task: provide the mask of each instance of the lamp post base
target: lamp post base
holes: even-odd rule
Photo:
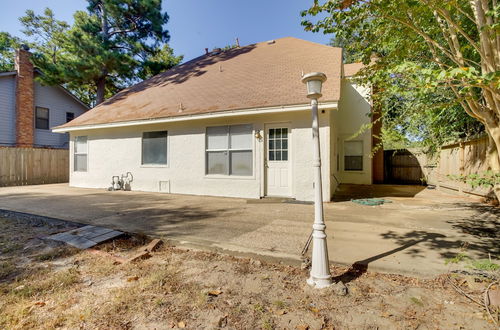
[[[326,288],[332,285],[333,283],[331,276],[326,277],[322,278],[318,278],[312,276],[307,279],[307,284],[314,288],[319,289]]]

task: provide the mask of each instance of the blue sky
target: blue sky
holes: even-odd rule
[[[313,0],[254,0],[250,1],[232,0],[171,0],[163,2],[163,8],[170,15],[170,20],[166,27],[171,35],[170,43],[176,54],[181,54],[188,60],[203,54],[205,48],[223,47],[235,43],[235,38],[239,38],[240,44],[244,45],[290,36],[325,44],[330,40],[330,36],[317,33],[305,32],[300,24],[300,11],[307,8]],[[17,36],[22,36],[21,27],[18,18],[23,15],[26,9],[33,9],[37,13],[41,13],[45,7],[50,7],[58,18],[72,23],[72,14],[77,10],[84,10],[87,2],[82,0],[4,0],[0,14],[0,31],[5,31]]]

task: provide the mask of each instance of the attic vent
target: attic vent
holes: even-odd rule
[[[267,44],[272,45],[270,44],[274,44],[277,42],[274,40],[271,40],[267,41]]]
[[[168,193],[170,193],[170,181],[159,181],[159,192]]]

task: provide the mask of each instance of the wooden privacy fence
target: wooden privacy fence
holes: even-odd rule
[[[419,183],[418,177],[424,179],[427,183],[435,185],[440,188],[448,189],[460,192],[483,196],[487,195],[490,189],[482,187],[473,188],[464,183],[452,179],[449,175],[465,175],[484,172],[488,169],[488,163],[486,157],[486,152],[488,140],[487,137],[461,141],[443,145],[439,153],[435,155],[431,155],[425,154],[420,148],[412,148],[400,150],[388,150],[384,151],[385,177],[387,183]]]
[[[411,151],[406,149],[400,150],[384,150],[384,173],[385,183],[396,184],[423,184],[424,175],[419,161]]]
[[[467,141],[458,142],[446,145],[441,148],[440,156],[437,171],[440,180],[446,179],[446,175],[465,175],[483,172],[488,169],[488,163],[486,157],[486,152],[488,139],[486,137]]]
[[[10,147],[0,148],[0,186],[14,186],[38,184],[69,182],[69,151],[65,149],[20,148]]]

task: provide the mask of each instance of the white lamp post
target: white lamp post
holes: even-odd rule
[[[329,268],[329,262],[326,237],[323,210],[322,188],[321,169],[321,162],[319,132],[318,105],[318,100],[321,96],[322,83],[328,79],[324,73],[316,72],[306,74],[301,81],[307,85],[307,97],[311,99],[312,117],[313,153],[314,181],[315,199],[315,217],[313,227],[313,239],[312,264],[309,278],[306,283],[316,288],[323,288],[332,284],[331,274]]]

